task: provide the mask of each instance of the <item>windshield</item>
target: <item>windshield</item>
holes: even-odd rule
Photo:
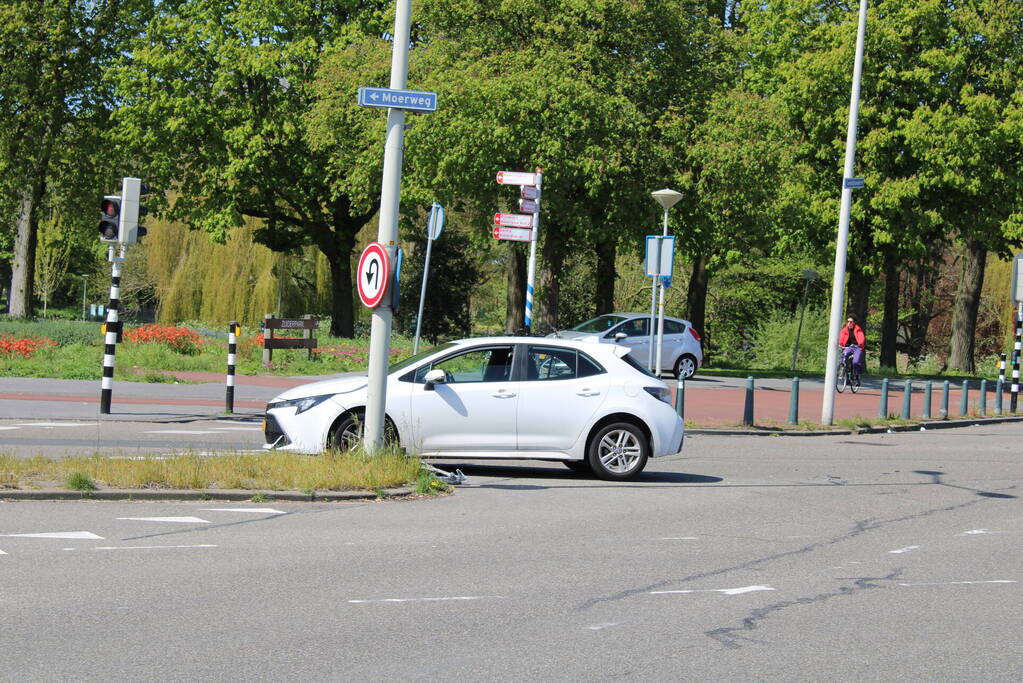
[[[603,333],[626,319],[624,317],[612,315],[601,315],[571,328],[572,331],[592,333]]]
[[[422,351],[417,354],[404,359],[396,363],[393,363],[388,366],[388,375],[404,369],[419,362],[421,360],[440,351],[445,351],[457,345],[453,343],[449,342],[444,344],[432,347]]]

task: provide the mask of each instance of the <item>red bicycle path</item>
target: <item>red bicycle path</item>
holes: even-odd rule
[[[746,387],[723,386],[690,380],[685,387],[683,413],[689,428],[723,429],[742,426],[746,396]],[[191,413],[184,408],[222,410],[226,404],[222,394],[214,399],[224,388],[224,374],[196,372],[168,372],[175,378],[194,386],[201,383],[204,396],[182,397],[125,395],[124,386],[133,384],[131,393],[138,394],[147,386],[167,387],[167,384],[149,385],[142,383],[115,382],[112,406],[164,406],[164,413]],[[268,398],[279,392],[315,380],[308,378],[237,375],[236,380],[236,396],[233,405],[237,413],[262,413]],[[777,385],[788,383],[774,380],[775,386],[753,386],[753,424],[766,427],[785,427],[790,421],[791,390]],[[864,386],[857,394],[847,392],[835,395],[833,417],[835,421],[848,420],[867,422],[880,418],[880,390]],[[0,393],[0,401],[33,402],[51,402],[47,409],[39,409],[40,417],[51,418],[61,417],[60,403],[99,404],[99,382],[95,392],[88,394],[70,394],[44,391],[34,392]],[[821,382],[806,381],[799,391],[797,420],[799,424],[819,425],[822,411],[823,393]],[[887,416],[900,417],[903,411],[903,383],[893,383],[889,391]],[[910,418],[922,419],[925,398],[919,381],[911,393]],[[948,399],[948,417],[961,416],[961,387],[951,388]],[[931,394],[931,418],[941,417],[942,391],[938,387]],[[980,416],[979,395],[974,384],[966,415]],[[994,415],[994,396],[990,389],[987,394],[987,415]],[[258,398],[245,398],[247,387],[258,393]],[[668,381],[674,399],[677,383]],[[1003,413],[1007,413],[1009,405],[1006,397]]]

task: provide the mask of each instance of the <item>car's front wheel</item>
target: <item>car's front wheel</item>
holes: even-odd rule
[[[678,379],[687,379],[691,377],[695,374],[697,367],[696,358],[689,354],[684,354],[677,359],[674,368],[674,376]]]
[[[348,412],[336,423],[330,433],[327,445],[328,449],[343,453],[350,451],[363,441],[365,426],[365,413],[361,410]],[[385,418],[384,433],[384,444],[391,444],[396,443],[398,439],[396,429],[389,419]]]
[[[629,422],[618,422],[604,426],[593,435],[588,448],[588,462],[595,475],[604,480],[624,480],[635,476],[643,470],[649,457],[649,447],[645,436],[639,428]]]

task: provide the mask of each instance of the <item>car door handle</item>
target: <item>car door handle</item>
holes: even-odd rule
[[[517,395],[516,393],[508,392],[505,390],[500,390],[496,393],[492,394],[493,397],[501,399],[513,398]]]
[[[586,389],[583,390],[578,392],[576,391],[577,395],[585,397],[594,396],[600,395],[601,391],[593,391]]]

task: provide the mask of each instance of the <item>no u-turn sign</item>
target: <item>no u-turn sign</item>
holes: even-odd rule
[[[384,246],[377,242],[371,242],[364,250],[360,258],[357,270],[357,286],[359,295],[362,302],[366,307],[375,308],[381,303],[387,291],[390,278],[390,267],[388,255]]]

